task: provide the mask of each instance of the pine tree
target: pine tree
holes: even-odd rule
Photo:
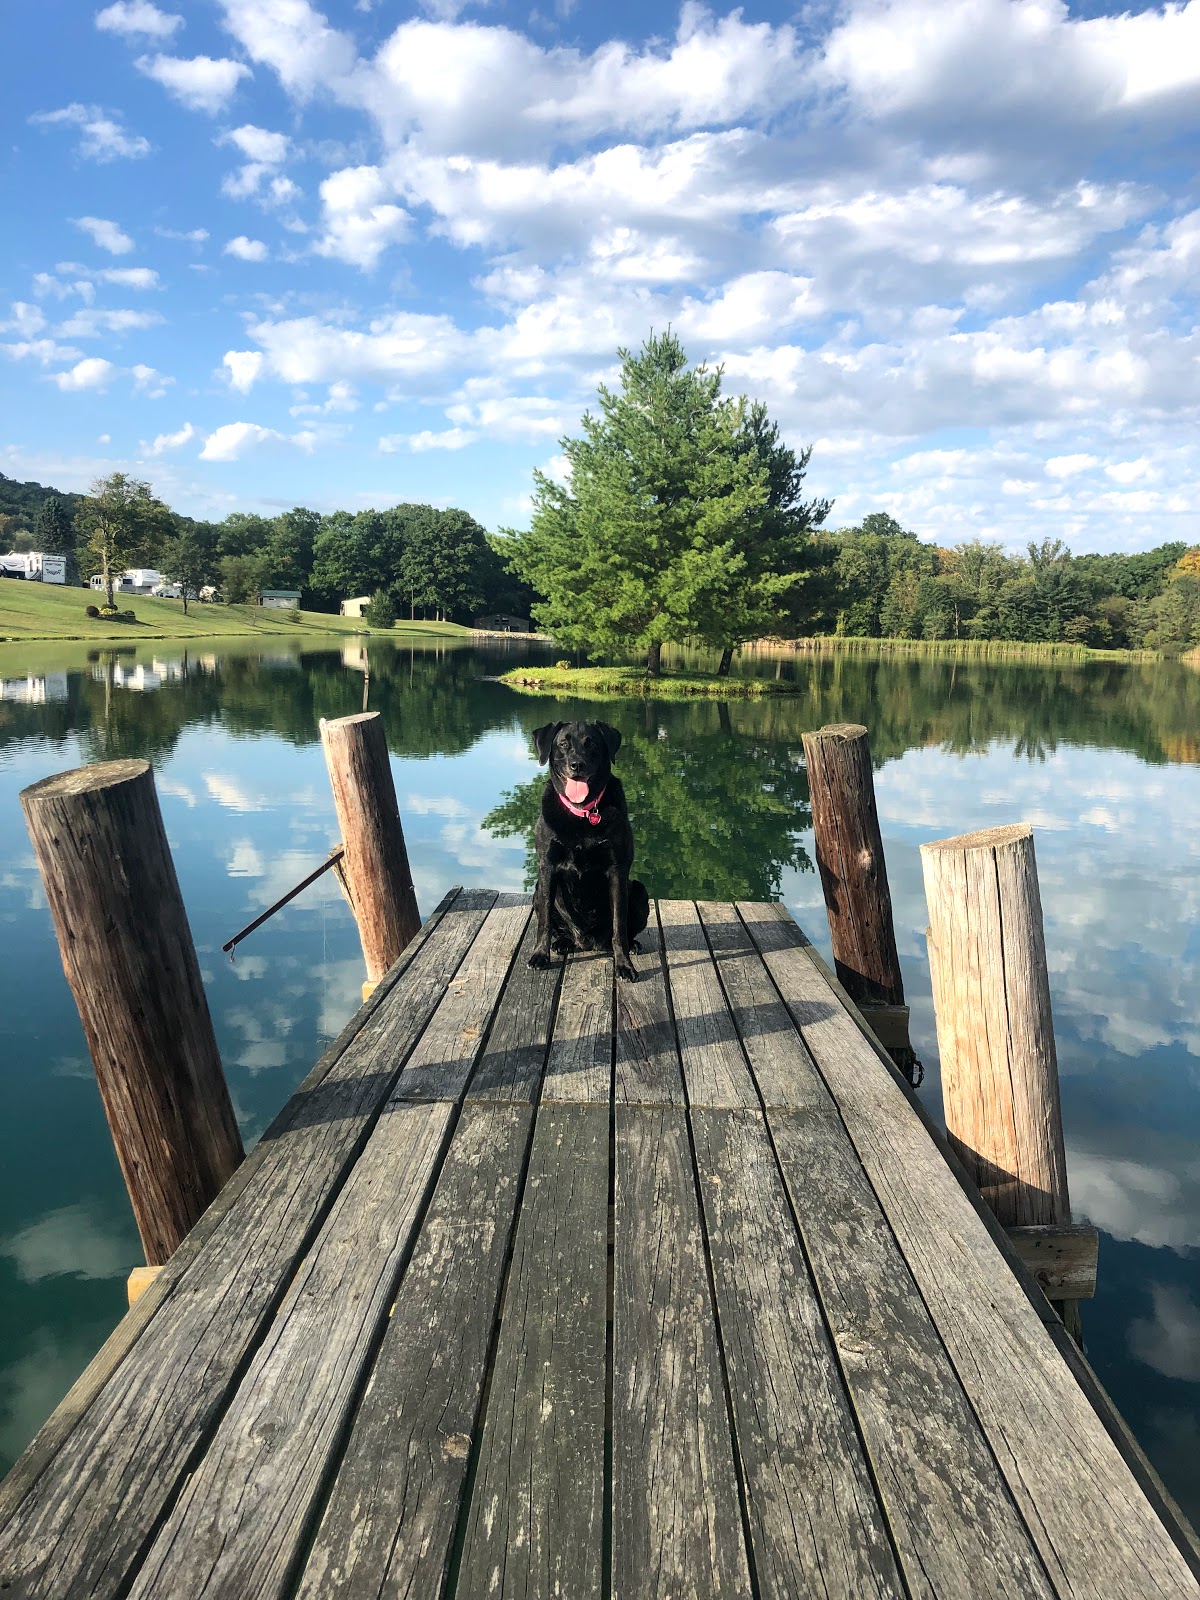
[[[803,579],[800,537],[829,510],[823,502],[803,507],[796,495],[808,461],[782,447],[763,407],[721,397],[721,369],[689,368],[679,339],[670,332],[649,338],[638,355],[622,349],[620,390],[598,389],[599,415],[583,415],[583,437],[560,441],[570,469],[570,487],[535,472],[534,513],[528,533],[509,535],[504,549],[513,570],[544,597],[534,614],[561,644],[600,653],[646,652],[647,672],[657,675],[662,643],[697,637],[723,650],[723,671],[735,645],[765,630],[785,612],[788,593]]]

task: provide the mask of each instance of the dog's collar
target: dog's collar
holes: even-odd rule
[[[574,816],[585,819],[593,826],[598,826],[601,820],[597,810],[606,791],[606,785],[595,798],[590,800],[583,806],[577,806],[556,790],[555,791],[562,805]]]

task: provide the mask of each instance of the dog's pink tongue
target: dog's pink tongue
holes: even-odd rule
[[[573,804],[581,804],[586,800],[589,786],[587,782],[576,779],[564,779],[564,787],[566,798]]]

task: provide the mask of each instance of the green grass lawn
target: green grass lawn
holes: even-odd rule
[[[373,632],[362,621],[324,613],[276,611],[258,606],[190,603],[186,616],[180,601],[132,596],[118,596],[119,608],[135,612],[136,622],[87,617],[86,606],[98,603],[98,596],[89,589],[68,588],[13,580],[0,580],[0,640],[46,639],[127,640],[244,637],[263,635],[299,636],[308,633],[352,635]],[[387,637],[470,637],[470,630],[460,625],[404,621],[385,633]]]
[[[635,667],[576,668],[542,667],[517,668],[501,676],[500,681],[524,694],[591,699],[638,697],[658,699],[719,698],[754,698],[788,695],[807,692],[807,684],[764,678],[724,677],[685,671],[664,671],[656,678],[648,677],[643,669]]]

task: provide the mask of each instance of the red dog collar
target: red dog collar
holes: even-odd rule
[[[583,806],[577,806],[559,792],[558,797],[563,806],[574,816],[585,819],[593,826],[598,826],[601,820],[597,810],[606,791],[606,787],[593,799]]]

